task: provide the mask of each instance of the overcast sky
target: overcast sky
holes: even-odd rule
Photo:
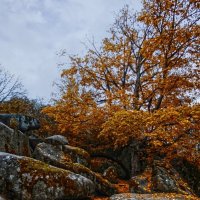
[[[0,0],[0,64],[6,69],[17,76],[21,78],[22,82],[27,90],[30,98],[43,98],[46,100],[50,99],[51,94],[53,91],[52,83],[58,79],[59,79],[59,74],[58,63],[63,62],[63,61],[57,54],[60,50],[65,49],[68,54],[83,54],[85,49],[84,45],[81,43],[87,41],[87,38],[91,39],[94,35],[94,40],[98,42],[107,35],[107,31],[114,21],[114,16],[125,4],[129,4],[132,8],[136,9],[140,8],[139,0]]]

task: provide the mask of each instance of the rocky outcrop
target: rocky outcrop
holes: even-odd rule
[[[95,188],[97,193],[100,193],[104,195],[110,196],[115,193],[116,190],[112,184],[101,176],[101,175],[94,172],[88,168],[81,164],[77,163],[73,163],[73,158],[68,154],[64,151],[60,147],[60,146],[43,143],[39,144],[38,144],[35,150],[33,155],[34,157],[35,158],[51,165],[65,169],[81,175],[84,176],[89,179],[95,183]]]
[[[19,155],[30,156],[31,152],[30,154],[29,140],[27,136],[23,133],[17,130],[14,130],[10,128],[4,124],[0,122],[0,152],[5,152]]]
[[[185,158],[178,157],[172,161],[172,164],[173,166],[187,182],[197,196],[200,197],[200,159],[196,159],[195,163],[190,161]]]
[[[5,153],[0,153],[0,194],[5,195],[7,199],[12,199],[19,200],[23,199],[30,200],[38,200],[71,199],[86,198],[91,195],[94,191],[94,185],[92,181],[82,176],[69,171],[58,168],[52,166],[36,160],[27,157],[23,157]]]
[[[87,167],[91,166],[90,165],[90,154],[86,151],[85,150],[80,148],[67,145],[64,145],[63,148],[63,152],[68,155],[70,155],[73,160],[74,163],[78,163],[83,165]]]
[[[148,194],[139,194],[127,193],[125,194],[117,194],[110,197],[110,200],[186,200],[190,199],[191,200],[196,200],[198,199],[192,196],[185,195],[173,194],[164,194],[160,193]]]
[[[167,168],[163,166],[158,162],[155,162],[153,167],[149,167],[141,174],[137,176],[132,177],[130,181],[130,191],[134,193],[153,193],[158,192],[167,193],[188,194],[193,194],[193,192],[189,187],[187,183],[182,179],[180,175],[173,167],[169,167]]]
[[[31,130],[35,130],[40,128],[40,125],[38,120],[32,117],[28,116],[21,115],[15,114],[0,114],[0,121],[11,128],[22,131],[23,132]]]
[[[62,150],[65,155],[65,157],[67,156],[69,160],[70,161],[74,163],[78,163],[83,165],[89,167],[90,163],[90,156],[88,152],[87,152],[83,149],[76,147],[70,146],[66,137],[61,135],[56,135],[49,137],[44,140],[45,143],[41,144],[40,143],[40,148],[46,149],[54,147],[58,147],[56,149]]]
[[[99,157],[106,158],[113,161],[117,163],[122,167],[126,174],[126,179],[128,179],[135,175],[136,175],[140,173],[144,170],[146,166],[145,157],[145,153],[144,148],[146,140],[145,142],[145,140],[141,143],[134,141],[130,144],[122,148],[117,149],[115,150],[109,147],[109,145],[106,147],[102,146],[97,148],[91,149],[91,157]]]
[[[90,165],[91,169],[96,172],[103,174],[107,168],[112,167],[116,168],[118,176],[122,179],[126,179],[128,176],[128,174],[127,174],[125,169],[123,169],[123,166],[122,166],[118,163],[110,159],[103,157],[93,157],[92,159],[91,157]]]

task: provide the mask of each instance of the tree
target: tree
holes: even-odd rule
[[[75,126],[79,132],[86,132],[91,126],[97,124],[99,132],[101,129],[101,125],[117,111],[126,110],[134,110],[142,113],[145,112],[153,113],[165,108],[184,106],[194,103],[200,88],[199,79],[200,79],[199,60],[199,15],[199,2],[196,0],[168,0],[164,2],[157,0],[143,0],[143,10],[139,13],[132,13],[127,6],[121,11],[113,26],[110,30],[110,37],[104,39],[100,48],[97,48],[92,42],[92,47],[85,56],[81,58],[77,56],[71,57],[71,66],[62,72],[61,98],[55,102],[55,106],[47,108],[46,112],[58,122],[61,131],[67,133],[67,129],[71,131],[72,135],[76,132],[71,127]],[[101,116],[98,124],[96,116]],[[103,113],[103,115],[99,115],[95,113]]]
[[[181,106],[176,108],[172,107],[163,109],[160,109],[155,112],[151,113],[143,111],[122,111],[116,112],[114,116],[109,119],[103,126],[103,129],[100,134],[100,140],[106,140],[107,144],[114,148],[122,147],[127,145],[131,143],[131,141],[138,141],[138,143],[143,141],[147,141],[146,149],[148,152],[148,156],[152,159],[156,155],[165,155],[165,159],[170,160],[179,156],[180,156],[195,163],[200,157],[198,150],[195,148],[198,144],[200,140],[199,129],[200,131],[200,105],[194,105],[192,106]]]
[[[0,103],[1,103],[13,97],[20,97],[24,96],[26,92],[25,91],[22,84],[18,78],[14,78],[16,77],[8,72],[9,71],[4,70],[1,66],[0,71]]]

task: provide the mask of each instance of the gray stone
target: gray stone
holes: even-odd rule
[[[114,186],[106,179],[104,179],[101,175],[94,172],[88,168],[81,164],[77,163],[73,163],[73,158],[59,147],[59,146],[52,145],[50,144],[42,143],[37,145],[33,154],[34,158],[42,161],[57,167],[72,171],[77,174],[84,176],[94,182],[96,191],[104,195],[110,196],[116,192],[116,190]]]
[[[175,194],[165,194],[161,193],[147,194],[137,194],[129,193],[125,193],[123,194],[117,194],[110,197],[110,200],[186,200],[190,199],[191,200],[195,200],[196,198],[192,196],[183,195]]]
[[[32,117],[28,116],[21,115],[17,114],[0,114],[0,121],[10,127],[14,129],[15,129],[19,130],[23,132],[31,130],[36,130],[40,128],[40,125],[38,120]]]
[[[10,128],[4,124],[0,122],[0,152],[5,152],[20,155],[29,156],[31,155],[30,151],[29,140],[27,136],[23,133],[17,130],[14,130]]]
[[[154,189],[155,191],[164,192],[179,192],[179,186],[173,176],[170,175],[167,171],[167,170],[162,167],[158,166],[155,166],[154,169],[154,177],[153,175]]]
[[[52,136],[51,136],[45,139],[45,142],[53,145],[68,145],[69,143],[66,137],[61,135],[54,135]]]
[[[9,199],[14,199],[19,200],[23,199],[30,200],[38,200],[71,199],[86,198],[94,193],[94,185],[92,181],[80,175],[74,173],[70,171],[61,169],[44,163],[40,161],[31,158],[19,156],[14,155],[5,153],[0,153],[0,194],[5,195]]]
[[[140,193],[145,194],[158,192],[167,193],[171,193],[182,194],[186,195],[193,194],[193,192],[189,187],[187,183],[182,179],[180,175],[172,166],[167,168],[161,163],[158,161],[154,161],[154,163],[153,167],[149,167],[145,169],[145,170],[142,174],[132,177],[130,181],[130,192],[135,193]]]

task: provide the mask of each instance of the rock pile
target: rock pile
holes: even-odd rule
[[[39,128],[39,123],[36,119],[24,116],[16,115],[0,115],[0,196],[0,200],[22,200],[20,199],[33,200],[74,199],[85,199],[92,198],[92,196],[99,195],[107,196],[111,200],[136,200],[145,199],[149,200],[158,199],[164,200],[173,199],[177,200],[182,199],[196,199],[189,195],[199,194],[199,186],[200,181],[198,168],[183,161],[174,163],[168,169],[160,162],[155,161],[151,166],[147,166],[145,162],[141,159],[140,155],[145,156],[141,146],[134,143],[120,150],[114,150],[107,148],[97,149],[90,152],[90,154],[84,149],[76,147],[70,145],[66,137],[60,135],[56,135],[43,139],[33,136],[29,136],[28,131]],[[127,190],[128,194],[116,194],[123,192],[122,188],[119,190],[121,178],[128,180],[129,186]],[[193,184],[192,189],[188,186]],[[188,169],[191,168],[192,172]]]

